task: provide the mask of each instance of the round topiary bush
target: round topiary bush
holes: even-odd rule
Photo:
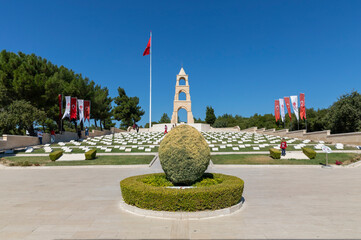
[[[175,185],[181,185],[185,186],[190,185],[202,176],[208,167],[210,160],[210,151],[207,143],[199,131],[188,125],[181,125],[174,128],[165,136],[160,145],[159,150],[159,157],[161,165],[168,179]]]
[[[155,174],[140,175],[126,178],[120,182],[121,191],[124,202],[130,205],[145,209],[161,211],[170,211],[174,212],[181,211],[186,211],[191,212],[195,211],[214,210],[226,208],[233,206],[241,202],[244,185],[243,180],[237,177],[223,174],[210,174],[212,178],[207,178],[203,185],[194,184],[194,187],[185,189],[171,188],[164,180],[164,173],[159,173]],[[218,183],[206,184],[213,179]]]

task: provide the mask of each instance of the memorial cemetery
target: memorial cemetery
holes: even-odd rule
[[[0,240],[127,239],[361,239],[361,95],[358,90],[360,53],[359,42],[360,2],[257,2],[233,1],[211,2],[185,1],[181,3],[144,1],[136,2],[66,2],[52,1],[19,3],[15,0],[2,3],[2,30],[0,63]]]

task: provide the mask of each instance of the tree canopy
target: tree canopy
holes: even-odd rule
[[[93,81],[63,66],[58,66],[45,59],[34,54],[30,55],[20,52],[18,54],[4,50],[0,52],[0,115],[4,117],[6,113],[10,114],[5,123],[0,124],[0,133],[20,133],[25,129],[31,131],[34,124],[49,128],[60,124],[59,115],[58,94],[63,94],[63,96],[70,96],[91,101],[91,118],[95,120],[96,127],[98,120],[101,128],[115,126],[112,122],[112,99],[109,95],[108,88],[100,86]],[[17,123],[19,120],[19,112],[14,110],[14,106],[20,106],[23,111],[25,117],[30,108],[34,113],[25,123]],[[135,97],[129,101],[133,104],[138,104],[139,99]],[[72,125],[66,119],[63,125],[68,126]],[[134,117],[138,122],[141,118]]]
[[[139,98],[137,97],[128,97],[126,94],[124,89],[119,87],[118,90],[118,96],[114,98],[114,101],[116,105],[113,109],[113,115],[115,120],[121,121],[121,127],[126,128],[138,122],[144,114],[145,113],[138,104],[139,104]]]

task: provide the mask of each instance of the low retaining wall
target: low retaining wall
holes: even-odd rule
[[[209,132],[240,132],[240,130],[239,126],[234,126],[236,127],[226,128],[216,128],[210,127]]]
[[[23,147],[38,145],[39,141],[38,137],[31,136],[15,135],[3,135],[0,139],[0,150],[4,150]],[[67,142],[71,140],[75,140],[79,139],[77,133],[73,132],[64,132],[61,134],[56,134],[55,138],[55,142]],[[111,131],[107,130],[103,131],[93,130],[94,131],[88,133],[90,137],[100,136],[108,134],[111,134]],[[51,143],[50,142],[50,134],[48,133],[44,133],[43,136],[43,140],[42,138],[43,144]],[[86,136],[84,131],[82,131],[82,132],[82,137]]]
[[[328,142],[337,143],[341,143],[353,145],[361,145],[361,132],[353,132],[349,133],[333,134],[332,134],[326,137]]]
[[[340,143],[352,145],[357,145],[361,146],[361,132],[342,133],[338,134],[331,134],[330,130],[319,131],[313,132],[306,132],[306,130],[289,131],[288,129],[279,130],[277,131],[274,129],[269,129],[265,130],[261,129],[257,129],[257,127],[246,129],[241,131],[248,131],[266,134],[279,136],[284,137],[307,139],[315,141],[322,141],[329,142],[334,144],[336,143]]]
[[[241,131],[250,132],[256,132],[257,131],[257,127],[252,127],[250,128],[244,129]]]

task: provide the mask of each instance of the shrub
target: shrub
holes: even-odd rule
[[[275,159],[280,159],[281,157],[281,151],[277,149],[273,148],[271,148],[269,149],[271,157]]]
[[[49,157],[51,161],[55,161],[61,157],[63,153],[63,151],[53,151],[55,152],[51,152],[49,155]]]
[[[303,152],[308,158],[313,159],[316,157],[316,153],[313,149],[305,147],[303,148],[302,149]]]
[[[94,149],[95,150],[90,150],[85,153],[85,159],[88,160],[92,160],[96,158],[96,150]]]
[[[21,161],[17,163],[15,163],[15,166],[25,166],[23,167],[28,166],[32,166],[31,162],[30,164],[29,161]]]
[[[188,125],[180,125],[169,132],[162,141],[159,148],[159,158],[163,169],[168,179],[175,185],[190,185],[200,178],[206,170],[210,161],[210,150],[206,141],[199,131]]]
[[[238,177],[221,174],[213,174],[215,179],[219,179],[222,181],[215,185],[190,188],[184,189],[180,189],[164,187],[158,187],[146,184],[142,181],[152,176],[158,177],[161,176],[166,177],[163,173],[157,174],[140,175],[127,178],[121,181],[120,185],[123,198],[126,203],[141,208],[162,211],[194,211],[213,210],[225,208],[233,206],[241,201],[244,187],[244,181]]]

